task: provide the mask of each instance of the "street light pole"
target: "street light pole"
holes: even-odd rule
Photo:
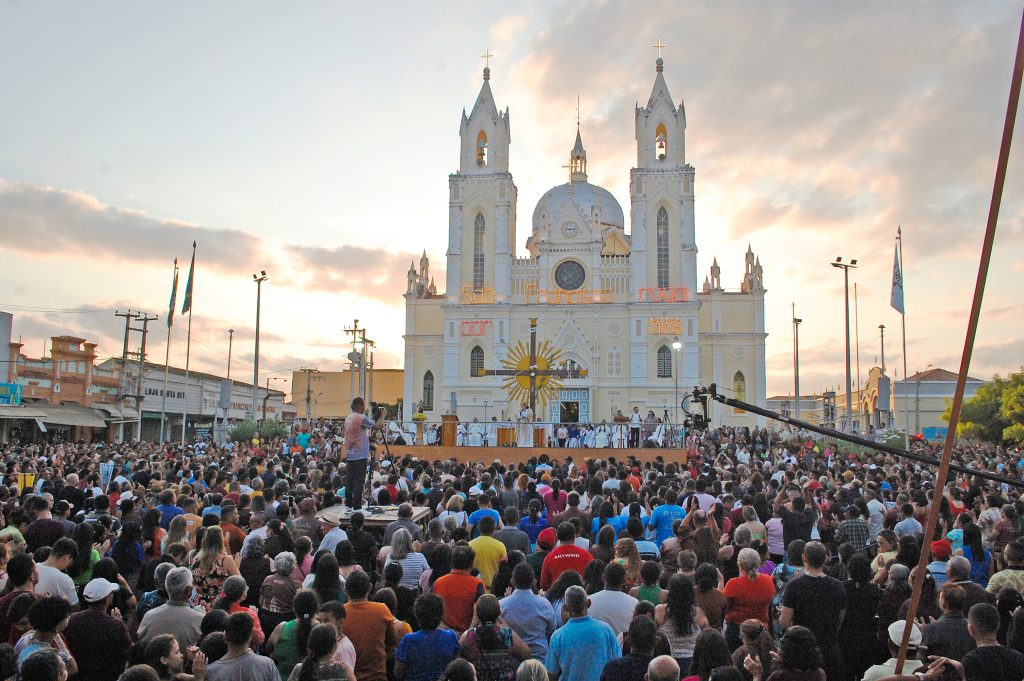
[[[232,357],[233,339],[234,329],[229,329],[229,350],[227,366],[227,379],[230,384],[231,376],[231,367]]]
[[[792,305],[793,340],[794,346],[794,380],[795,402],[795,415],[798,421],[801,417],[801,404],[799,374],[799,326],[803,319],[795,318],[795,302]]]
[[[884,376],[885,372],[885,359],[884,348],[885,350],[884,341],[885,325],[880,323],[879,327],[881,336],[881,371]]]
[[[679,354],[682,348],[682,344],[678,337],[674,337],[672,347],[674,352],[673,361],[673,374],[675,391],[674,418],[675,422],[673,425],[675,429],[678,429],[679,423],[679,412],[680,404],[678,379],[679,361]]]
[[[253,381],[252,408],[252,417],[255,422],[257,418],[258,413],[259,369],[260,320],[261,312],[261,284],[268,279],[267,273],[261,270],[259,275],[253,273],[253,279],[257,286],[257,293],[254,358]]]
[[[857,267],[857,260],[853,259],[848,263],[843,263],[841,257],[837,257],[835,261],[830,264],[834,267],[842,269],[844,273],[845,320],[846,348],[846,417],[845,432],[853,432],[852,391],[851,356],[850,321],[849,292],[849,270]]]

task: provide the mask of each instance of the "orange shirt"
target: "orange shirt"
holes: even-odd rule
[[[478,578],[465,572],[454,571],[437,579],[433,586],[433,592],[442,598],[444,605],[444,623],[460,634],[470,627],[474,614],[475,603],[484,592],[484,583]]]
[[[346,617],[343,627],[343,632],[351,641],[356,652],[356,666],[354,671],[357,681],[387,681],[387,645],[394,646],[395,635],[393,626],[394,620],[388,607],[383,604],[363,600],[346,603]]]

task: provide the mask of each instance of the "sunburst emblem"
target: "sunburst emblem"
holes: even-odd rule
[[[540,342],[536,354],[536,365],[531,366],[529,346],[521,340],[510,348],[506,357],[501,362],[505,369],[517,373],[504,378],[503,386],[514,402],[528,402],[530,394],[531,374],[536,388],[537,401],[545,405],[556,397],[563,384],[561,378],[546,372],[563,368],[563,352],[552,344],[550,340]]]

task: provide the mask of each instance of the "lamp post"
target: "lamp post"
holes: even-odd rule
[[[793,313],[792,317],[793,329],[794,357],[794,377],[795,411],[795,417],[799,420],[801,416],[801,403],[799,373],[799,326],[803,319],[795,318],[795,302],[792,306]]]
[[[229,329],[229,350],[227,366],[227,379],[230,384],[231,374],[232,351],[233,345],[233,339],[234,329]]]
[[[675,423],[673,425],[677,430],[679,422],[679,412],[680,404],[678,378],[679,358],[679,353],[682,348],[682,344],[678,337],[674,337],[672,344],[674,354],[673,359],[673,375],[675,391],[674,416]]]
[[[261,296],[261,289],[262,283],[268,279],[267,273],[261,270],[259,275],[253,273],[253,279],[257,286],[256,317],[253,380],[252,409],[252,417],[255,422],[258,412],[258,396],[259,384],[258,380],[259,372],[259,354],[260,332]]]
[[[843,263],[841,257],[837,257],[831,265],[836,268],[842,269],[844,274],[845,320],[846,350],[846,421],[844,431],[852,432],[853,417],[852,412],[852,386],[851,363],[850,322],[849,293],[849,270],[857,267],[857,260],[853,259],[848,263]]]

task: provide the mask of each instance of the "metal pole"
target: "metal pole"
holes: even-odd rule
[[[165,357],[164,376],[161,405],[161,414],[159,443],[161,446],[164,442],[165,434],[166,408],[166,401],[168,385],[169,363],[169,358],[171,335],[171,326],[167,327],[167,339],[165,351]]]
[[[226,377],[230,384],[231,376],[232,350],[233,346],[233,337],[234,329],[229,329],[229,350],[227,366],[227,373]]]
[[[149,315],[144,313],[139,317],[143,325],[139,361],[139,376],[137,388],[137,402],[136,406],[138,411],[137,432],[137,440],[141,442],[142,415],[142,411],[141,407],[144,396],[145,359],[148,331],[148,322],[158,319],[157,315]]]
[[[794,348],[794,382],[795,404],[795,414],[798,420],[801,416],[801,402],[799,372],[799,326],[803,319],[795,318],[795,303],[792,303],[792,315]]]
[[[854,323],[855,333],[856,375],[856,381],[858,393],[858,407],[857,411],[859,420],[861,410],[860,405],[862,387],[861,376],[862,378],[859,357],[859,316],[858,287],[856,281],[854,284],[854,309],[855,319]]]
[[[885,351],[884,341],[885,325],[880,323],[879,327],[881,336],[881,370],[883,375],[885,372],[885,356],[884,349]]]
[[[261,271],[259,275],[253,274],[253,279],[257,285],[257,295],[254,356],[253,383],[252,408],[252,417],[255,422],[257,418],[258,413],[259,365],[260,326],[261,314],[261,288],[262,284],[268,277],[265,271]]]
[[[904,398],[905,420],[905,434],[904,441],[905,449],[909,449],[909,427],[910,423],[909,414],[909,404],[907,362],[906,333],[905,313],[901,313],[903,367],[904,373]],[[898,229],[896,240],[897,240],[900,268],[902,274],[904,295],[904,311],[905,309],[905,292],[906,272],[903,259],[901,225]]]
[[[967,331],[939,469],[936,476],[934,491],[936,495],[942,494],[950,467],[954,442],[966,385],[991,257],[1012,137],[1024,72],[1024,17],[1022,17],[1006,115],[998,159],[988,218]],[[931,541],[924,541],[915,576],[914,587],[905,621],[914,622],[931,552]],[[904,627],[904,633],[895,669],[895,674],[901,674],[905,661],[911,633],[910,627]],[[937,525],[940,503],[931,503],[924,538],[933,537]]]
[[[846,402],[847,422],[847,432],[853,432],[852,391],[851,356],[850,327],[849,292],[848,267],[844,267],[845,318],[846,342],[846,388],[847,398]]]

